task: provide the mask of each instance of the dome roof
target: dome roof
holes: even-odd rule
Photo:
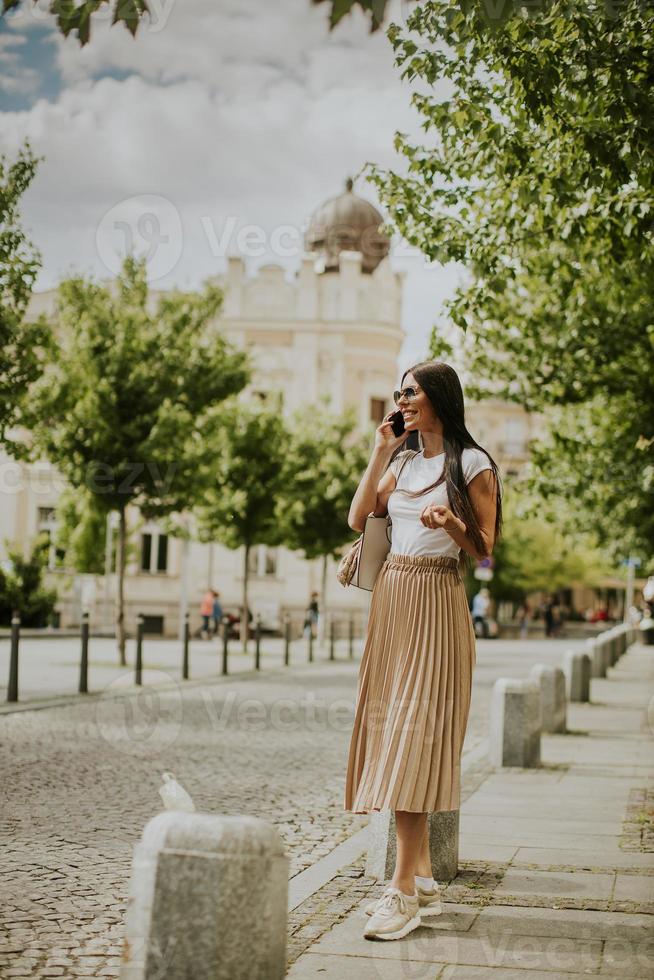
[[[325,271],[337,271],[339,267],[339,255],[341,251],[352,250],[362,252],[362,271],[371,274],[390,250],[390,238],[378,230],[384,219],[378,210],[369,202],[352,192],[353,182],[348,178],[344,192],[327,200],[316,209],[312,215],[305,236],[305,246],[308,251],[319,253],[323,258]]]

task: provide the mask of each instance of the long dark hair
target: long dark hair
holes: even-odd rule
[[[502,490],[498,467],[490,454],[473,439],[465,424],[464,396],[459,378],[455,370],[446,363],[438,361],[423,361],[407,369],[402,376],[401,387],[407,374],[412,374],[429,399],[435,414],[443,424],[443,444],[445,452],[445,459],[442,473],[437,481],[421,490],[413,491],[403,489],[395,491],[416,498],[445,482],[452,512],[465,523],[468,534],[478,551],[483,553],[485,546],[479,523],[472,505],[466,484],[462,464],[462,451],[467,448],[477,448],[487,455],[495,479],[496,495],[495,541],[499,537],[502,527]],[[398,448],[398,453],[410,448],[417,448],[418,433],[410,433],[408,439]]]

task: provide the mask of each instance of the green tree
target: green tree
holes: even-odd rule
[[[278,516],[277,501],[284,493],[284,462],[288,452],[289,434],[281,413],[281,403],[253,407],[240,401],[224,407],[219,420],[206,433],[204,476],[204,487],[196,512],[200,538],[205,541],[217,541],[231,549],[243,548],[242,602],[241,607],[241,637],[243,649],[247,651],[248,617],[249,558],[252,547],[259,544],[274,546],[283,543],[283,532]]]
[[[370,165],[369,174],[399,231],[433,261],[464,263],[469,274],[448,308],[452,319],[465,332],[464,351],[473,395],[495,394],[518,402],[530,411],[557,408],[556,420],[570,430],[581,417],[593,421],[590,433],[578,429],[573,439],[551,439],[542,479],[558,479],[570,501],[580,502],[576,487],[611,472],[619,481],[616,496],[627,493],[636,506],[612,510],[612,500],[583,498],[593,506],[578,508],[578,520],[587,527],[600,526],[606,543],[615,554],[629,537],[642,554],[652,555],[654,540],[652,497],[654,465],[654,322],[651,315],[654,278],[652,223],[654,160],[653,74],[654,7],[629,0],[613,9],[599,2],[573,6],[554,0],[529,8],[500,3],[492,23],[486,5],[430,0],[416,7],[404,28],[392,24],[388,31],[403,77],[420,83],[412,98],[429,139],[420,145],[396,133],[396,146],[407,162],[404,175]],[[604,421],[619,418],[620,440]]]
[[[29,556],[26,560],[18,549],[8,548],[8,566],[0,570],[0,624],[9,626],[14,610],[20,614],[22,625],[30,627],[43,627],[48,625],[55,607],[57,596],[55,590],[45,587],[43,579],[47,563],[50,544],[48,536],[37,536]]]
[[[159,297],[154,312],[149,309],[145,261],[127,256],[117,281],[107,288],[77,277],[61,283],[58,292],[57,325],[60,347],[32,394],[30,424],[36,451],[43,451],[74,488],[83,488],[95,498],[98,511],[118,511],[118,600],[117,633],[121,664],[125,664],[124,582],[127,544],[127,507],[135,504],[143,516],[155,519],[191,507],[198,492],[205,450],[204,429],[212,424],[220,425],[220,402],[243,388],[249,377],[247,355],[232,348],[212,325],[223,298],[218,286],[208,280],[202,293],[169,292]]]
[[[544,508],[541,500],[524,488],[505,487],[504,508],[504,531],[494,550],[495,569],[493,579],[487,584],[493,598],[499,601],[520,602],[531,593],[539,591],[555,592],[572,584],[594,587],[613,570],[591,536],[575,530],[574,514],[567,508],[564,514]],[[474,583],[475,592],[481,583],[472,578],[468,585]]]
[[[73,488],[69,487],[64,490],[57,503],[57,527],[56,544],[64,553],[64,567],[80,573],[100,575],[105,572],[105,555],[107,516],[103,498],[88,492],[82,487]]]
[[[322,558],[321,593],[321,623],[325,624],[328,557],[337,558],[343,546],[353,539],[347,520],[349,507],[369,458],[369,437],[356,434],[356,421],[352,412],[339,416],[329,411],[326,399],[322,404],[304,407],[295,417],[283,473],[284,492],[278,503],[278,519],[284,527],[285,543],[291,550],[301,550],[307,560]]]
[[[38,161],[27,142],[12,164],[5,155],[0,155],[0,445],[5,445],[15,456],[21,449],[8,435],[8,430],[20,424],[22,419],[21,409],[30,386],[40,375],[50,340],[50,332],[44,316],[31,323],[26,320],[26,313],[32,289],[40,267],[40,254],[30,243],[21,227],[19,209],[20,200],[34,178]]]

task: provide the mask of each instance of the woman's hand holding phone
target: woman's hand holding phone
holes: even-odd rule
[[[408,435],[404,428],[404,422],[401,412],[397,411],[392,411],[385,416],[384,420],[376,430],[375,437],[375,448],[379,448],[393,451],[407,439]]]

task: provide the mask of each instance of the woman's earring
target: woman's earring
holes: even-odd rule
[[[419,451],[422,451],[424,447],[423,442],[423,440],[421,432],[419,430],[418,435]]]

